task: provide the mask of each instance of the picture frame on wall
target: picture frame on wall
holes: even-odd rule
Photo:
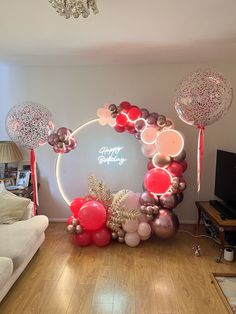
[[[27,170],[18,170],[17,174],[16,185],[19,186],[28,187],[30,179],[30,174],[31,172]]]

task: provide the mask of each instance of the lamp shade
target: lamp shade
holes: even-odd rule
[[[14,142],[6,141],[0,141],[0,163],[12,163],[21,161],[23,158],[21,153],[19,149],[15,143]]]

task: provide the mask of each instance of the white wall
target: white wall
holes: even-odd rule
[[[196,129],[183,123],[177,116],[173,107],[173,97],[176,85],[183,75],[199,67],[206,67],[206,65],[169,64],[151,66],[123,66],[45,67],[1,67],[0,72],[0,139],[7,139],[4,122],[7,113],[10,107],[21,101],[28,100],[34,100],[48,107],[53,113],[57,126],[67,126],[73,129],[96,116],[96,109],[105,102],[111,102],[118,103],[125,99],[156,112],[162,113],[174,119],[176,128],[184,133],[186,143],[187,159],[189,167],[185,175],[188,185],[184,200],[175,211],[182,221],[189,222],[194,220],[196,216],[194,202],[197,198],[196,187],[196,165],[197,133]],[[222,120],[207,128],[205,139],[205,150],[202,185],[200,199],[208,200],[214,197],[214,186],[215,154],[217,148],[236,152],[236,143],[235,139],[236,131],[236,105],[234,100],[230,111]],[[55,180],[54,171],[56,156],[47,145],[36,151],[41,178],[40,199],[40,212],[45,214],[52,218],[66,218],[70,213],[59,193]],[[236,91],[236,64],[220,64],[208,64],[207,67],[211,67],[223,73],[231,82]],[[129,176],[131,181],[136,179],[135,173]],[[69,184],[77,184],[75,181]]]

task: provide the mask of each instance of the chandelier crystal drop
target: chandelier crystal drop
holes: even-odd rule
[[[48,0],[49,2],[59,15],[64,16],[67,20],[71,17],[78,18],[81,16],[86,19],[90,14],[92,12],[96,15],[99,11],[97,5],[96,0]]]

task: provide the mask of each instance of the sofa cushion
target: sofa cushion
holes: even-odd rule
[[[6,257],[0,257],[0,290],[1,290],[3,286],[4,286],[11,276],[13,272],[13,263],[11,259]]]
[[[0,181],[0,193],[6,190],[5,187],[4,181]]]
[[[10,258],[13,262],[14,270],[21,264],[30,252],[32,248],[35,244],[40,235],[44,232],[48,225],[48,217],[40,215],[24,221],[19,221],[13,224],[7,225],[4,224],[0,225],[0,256],[4,256]]]
[[[7,191],[2,191],[0,194],[0,223],[4,223],[8,224],[9,223],[13,223],[21,219],[23,215],[31,201],[31,200],[26,198],[20,197],[13,195]]]

